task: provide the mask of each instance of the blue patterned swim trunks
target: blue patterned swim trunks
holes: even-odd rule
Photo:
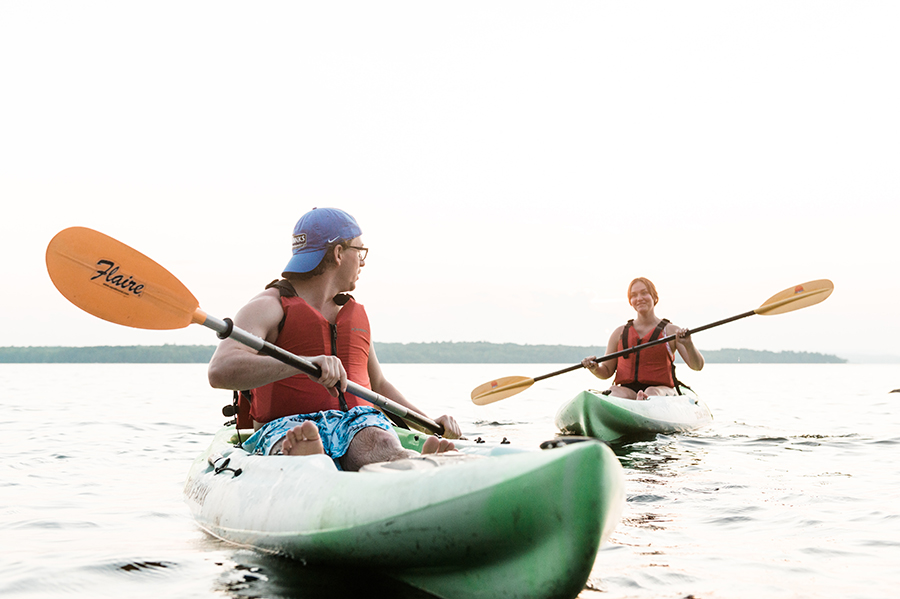
[[[335,463],[340,470],[338,461],[347,451],[355,435],[364,428],[373,426],[389,431],[393,431],[392,425],[383,413],[370,406],[356,406],[346,412],[339,410],[331,410],[307,414],[302,414],[280,418],[267,423],[244,442],[244,448],[251,453],[269,456],[272,446],[284,437],[292,429],[307,420],[316,422],[325,452]]]

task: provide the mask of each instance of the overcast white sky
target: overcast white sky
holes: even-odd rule
[[[657,313],[684,327],[698,326],[750,310],[784,288],[822,277],[834,281],[835,293],[822,304],[784,315],[753,317],[697,334],[700,349],[730,347],[854,354],[899,354],[897,231],[900,200],[900,3],[875,1],[541,2],[41,2],[6,0],[0,4],[0,251],[0,346],[47,345],[213,344],[216,336],[201,326],[166,332],[133,330],[103,322],[71,306],[52,286],[44,265],[44,250],[55,232],[74,224],[99,229],[150,256],[180,278],[210,314],[227,317],[279,273],[289,257],[291,229],[299,216],[314,206],[339,206],[357,217],[371,251],[356,296],[368,307],[376,341],[474,341],[582,345],[605,344],[611,330],[632,316],[624,290],[634,276],[649,276],[662,294]]]

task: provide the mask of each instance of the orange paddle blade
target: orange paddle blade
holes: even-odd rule
[[[517,376],[500,378],[481,385],[471,392],[471,401],[477,405],[484,405],[501,400],[521,392],[525,390],[535,382],[533,378]]]
[[[822,302],[833,293],[834,285],[829,279],[820,279],[801,284],[794,287],[786,289],[770,298],[754,311],[759,315],[777,315],[813,305]]]
[[[51,279],[62,295],[84,311],[110,322],[132,327],[157,330],[183,328],[203,317],[197,300],[177,278],[160,265],[134,249],[102,233],[83,227],[73,227],[61,231],[51,240],[46,253],[47,268]]]

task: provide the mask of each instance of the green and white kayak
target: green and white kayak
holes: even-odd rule
[[[538,451],[515,450],[511,446],[456,442],[461,455],[427,456],[368,466],[359,472],[339,472],[328,457],[254,456],[233,445],[234,427],[220,430],[210,446],[192,465],[184,490],[186,501],[199,525],[214,536],[235,544],[287,556],[312,564],[337,565],[357,564],[372,568],[442,598],[573,598],[582,590],[594,564],[598,548],[616,526],[624,504],[624,474],[615,454],[605,445],[591,440]],[[401,442],[410,448],[420,444],[422,436],[401,433]]]
[[[713,418],[708,406],[690,389],[681,387],[682,395],[672,396],[651,396],[641,401],[609,396],[594,390],[583,391],[559,409],[555,418],[556,425],[563,433],[588,436],[610,442],[618,442],[651,436],[659,433],[668,434],[694,430],[709,424]]]

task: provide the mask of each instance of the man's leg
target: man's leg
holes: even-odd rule
[[[366,427],[358,432],[353,438],[345,455],[340,458],[341,468],[347,471],[356,471],[366,464],[390,461],[419,456],[417,452],[403,448],[396,434],[377,427]],[[449,440],[430,437],[423,448],[423,453],[440,453],[453,450],[454,446]]]

